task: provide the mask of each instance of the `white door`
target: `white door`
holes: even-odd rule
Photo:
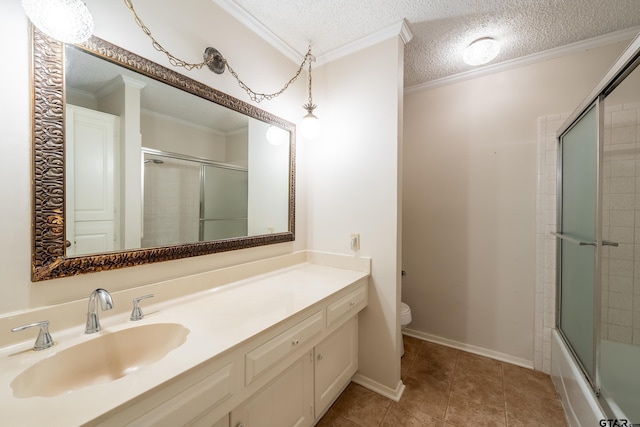
[[[119,117],[112,115],[67,104],[66,115],[66,169],[65,173],[66,183],[66,237],[68,244],[66,254],[70,256],[109,251],[117,249],[117,219],[118,202],[116,181],[118,174],[117,152],[119,143]]]

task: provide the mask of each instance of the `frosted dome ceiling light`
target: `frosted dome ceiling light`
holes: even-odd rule
[[[500,44],[494,39],[489,37],[485,37],[476,40],[469,45],[465,50],[463,54],[463,59],[465,63],[474,66],[485,64],[494,59],[498,54],[500,50]]]
[[[35,27],[50,37],[66,43],[79,43],[88,39],[93,31],[93,19],[85,4],[80,0],[22,0],[22,5],[27,15]]]

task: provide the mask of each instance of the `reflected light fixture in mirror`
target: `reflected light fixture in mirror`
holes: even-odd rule
[[[486,64],[495,58],[498,54],[500,50],[500,44],[494,39],[490,37],[483,37],[472,42],[465,50],[463,54],[463,59],[466,64],[474,66]]]
[[[267,130],[266,134],[266,138],[269,143],[276,146],[281,145],[289,141],[289,133],[285,130],[279,127],[271,125]]]
[[[22,5],[26,14],[35,27],[47,35],[59,41],[67,43],[80,43],[86,41],[92,34],[94,25],[92,16],[84,3],[80,0],[22,0]]]

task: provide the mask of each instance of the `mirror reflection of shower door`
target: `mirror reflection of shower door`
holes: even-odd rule
[[[206,165],[202,165],[201,196],[200,241],[206,241],[245,236],[247,235],[247,224],[248,174],[247,170],[238,170]]]
[[[599,271],[597,243],[599,239],[598,215],[599,137],[599,108],[596,103],[570,128],[560,138],[560,154],[559,158],[561,175],[559,189],[558,257],[559,300],[560,308],[558,326],[568,342],[586,375],[594,387],[596,383],[595,328],[597,316],[596,309],[599,298],[596,292]]]

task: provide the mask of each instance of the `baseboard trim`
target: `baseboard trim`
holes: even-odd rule
[[[464,351],[519,366],[530,369],[534,369],[533,361],[513,356],[499,352],[471,345],[429,334],[406,328],[401,332],[405,335],[426,341],[431,342]]]
[[[385,386],[373,380],[358,373],[357,373],[350,379],[355,383],[360,385],[376,393],[398,402],[402,396],[405,389],[404,383],[400,379],[395,389]]]

